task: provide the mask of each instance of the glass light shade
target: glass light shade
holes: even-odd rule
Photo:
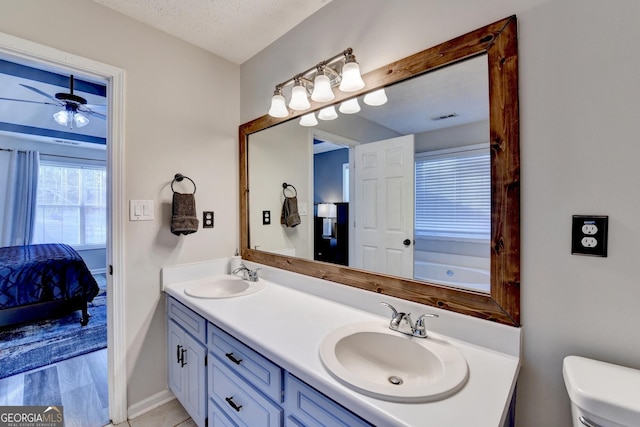
[[[315,116],[315,113],[311,112],[313,113],[309,113],[302,116],[299,122],[300,125],[303,126],[309,127],[314,126],[318,124],[318,122]]]
[[[365,104],[372,106],[378,106],[382,105],[386,103],[388,99],[385,92],[384,88],[371,92],[365,95],[363,100]]]
[[[343,65],[342,71],[342,80],[340,84],[339,89],[344,92],[353,92],[363,88],[366,85],[361,77],[359,66],[357,62],[348,62]]]
[[[333,120],[337,118],[338,116],[334,106],[330,106],[324,108],[319,111],[318,115],[318,119],[323,120]]]
[[[80,113],[75,113],[73,117],[73,121],[76,127],[79,128],[86,126],[89,122],[89,119],[84,115]]]
[[[283,95],[275,94],[272,98],[271,105],[268,114],[273,117],[279,118],[288,116],[289,113],[286,107],[285,99]]]
[[[65,126],[68,124],[69,118],[70,120],[69,114],[66,110],[62,110],[58,112],[53,114],[53,117],[56,122],[61,125]]]
[[[361,108],[358,102],[357,98],[353,98],[342,103],[341,104],[339,108],[339,111],[344,114],[353,114],[358,112],[362,109]]]
[[[314,83],[314,88],[311,97],[312,100],[318,102],[325,102],[333,100],[335,96],[331,88],[330,80],[328,76],[321,74],[316,76]]]
[[[299,110],[297,111],[304,110],[310,108],[310,104],[307,96],[307,92],[305,87],[301,85],[297,85],[293,87],[292,92],[291,99],[289,103],[289,107],[294,110]]]

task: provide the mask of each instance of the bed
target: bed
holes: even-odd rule
[[[78,310],[83,311],[80,322],[83,327],[89,320],[87,306],[99,292],[99,287],[80,255],[71,246],[64,244],[40,244],[35,245],[0,247],[0,327],[57,317]]]

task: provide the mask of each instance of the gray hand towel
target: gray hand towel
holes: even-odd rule
[[[193,194],[183,194],[175,192],[173,194],[172,209],[171,232],[176,235],[184,234],[185,235],[197,232],[199,224],[196,212],[195,198]]]
[[[300,217],[298,212],[297,197],[285,197],[282,210],[281,217],[281,224],[282,224],[288,227],[295,227],[301,223]]]

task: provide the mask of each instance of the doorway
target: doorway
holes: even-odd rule
[[[124,153],[124,70],[104,64],[6,34],[0,33],[0,55],[19,59],[22,63],[39,64],[63,69],[72,74],[89,76],[106,82],[109,105],[107,113],[107,174],[108,178],[107,219],[107,329],[108,391],[109,413],[112,423],[117,424],[127,420],[126,380],[126,353],[124,319],[124,292],[123,288],[124,270],[124,227],[122,215],[114,215],[113,212],[122,212],[123,206],[122,197],[124,193],[123,165]]]

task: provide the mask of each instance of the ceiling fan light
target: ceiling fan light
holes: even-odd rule
[[[338,116],[334,106],[331,106],[321,109],[318,115],[318,119],[327,121],[336,119]]]
[[[301,126],[310,127],[314,126],[318,124],[318,122],[315,116],[314,112],[303,115],[300,120],[299,123]]]
[[[318,74],[314,81],[314,86],[313,91],[311,97],[312,100],[318,102],[327,102],[333,100],[335,96],[331,88],[331,85],[329,77],[323,74]]]
[[[289,103],[289,107],[294,110],[300,111],[310,108],[310,104],[307,96],[307,92],[305,87],[301,84],[296,84],[292,89],[291,99]]]
[[[379,106],[385,104],[388,100],[384,88],[371,92],[365,95],[363,100],[365,104],[372,106]]]
[[[354,114],[360,111],[362,109],[361,108],[358,102],[357,98],[352,98],[352,99],[342,102],[339,108],[339,111],[344,114]]]
[[[269,110],[268,114],[273,117],[280,118],[288,116],[289,113],[286,107],[285,99],[283,95],[274,93],[272,98],[270,110]]]
[[[365,85],[365,84],[361,76],[359,67],[358,63],[354,61],[345,63],[342,69],[342,80],[339,87],[340,91],[345,92],[353,92],[362,89]]]
[[[67,126],[68,123],[70,118],[69,116],[69,112],[65,110],[61,110],[56,113],[52,114],[55,121],[59,124],[63,126]]]
[[[89,119],[84,115],[80,113],[75,113],[73,116],[73,124],[74,122],[76,128],[80,128],[85,126],[89,123]]]

